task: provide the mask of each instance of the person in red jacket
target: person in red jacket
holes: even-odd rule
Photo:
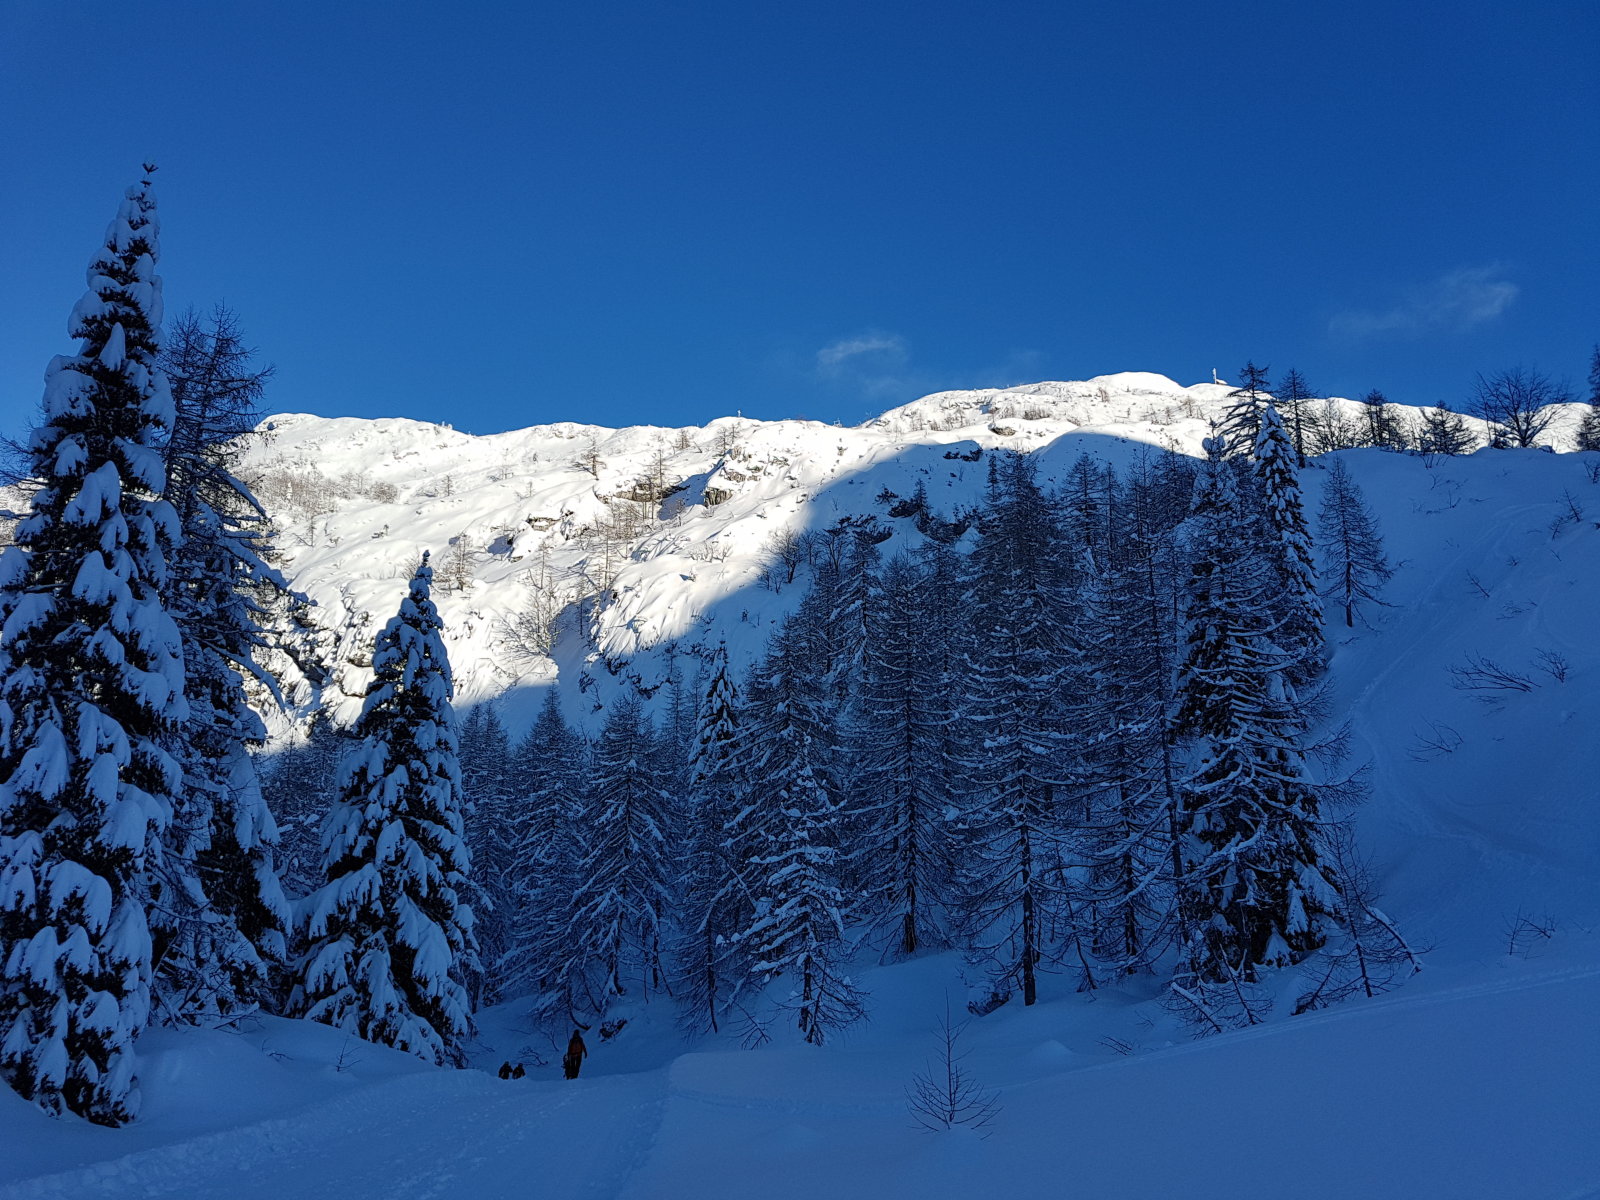
[[[574,1029],[563,1060],[565,1078],[570,1080],[578,1077],[583,1058],[587,1056],[587,1049],[579,1030]]]

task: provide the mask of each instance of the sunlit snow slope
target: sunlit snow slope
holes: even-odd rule
[[[1117,463],[1159,447],[1198,455],[1210,421],[1225,411],[1227,386],[1181,386],[1157,374],[1124,373],[1080,382],[934,394],[851,429],[803,420],[768,422],[723,417],[704,428],[608,428],[564,422],[482,437],[416,421],[279,416],[244,467],[280,524],[279,544],[294,585],[316,603],[302,618],[319,632],[319,657],[334,667],[330,681],[304,680],[290,692],[301,713],[324,703],[341,720],[353,719],[369,676],[365,656],[425,549],[439,569],[439,603],[463,704],[500,696],[514,731],[530,722],[538,691],[559,680],[571,719],[597,729],[603,707],[623,689],[655,693],[675,663],[691,682],[697,654],[725,637],[738,666],[754,657],[807,584],[803,568],[792,585],[769,565],[783,536],[873,514],[892,532],[885,557],[921,540],[910,519],[889,517],[893,502],[923,484],[932,507],[947,514],[980,501],[988,467],[978,450],[1003,447],[1034,453],[1045,482],[1059,481],[1082,453]],[[553,655],[530,655],[512,628],[540,592],[568,606]],[[1550,434],[1559,445],[1577,416],[1563,415]],[[1334,400],[1336,411],[1354,421],[1359,405]]]

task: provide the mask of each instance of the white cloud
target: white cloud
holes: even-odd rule
[[[1339,337],[1358,338],[1387,335],[1412,337],[1434,332],[1462,332],[1495,319],[1513,303],[1521,289],[1503,277],[1504,271],[1497,263],[1485,266],[1460,268],[1407,292],[1400,302],[1388,308],[1376,310],[1353,310],[1336,314],[1329,322],[1329,332]]]
[[[871,332],[838,340],[818,350],[816,354],[817,369],[824,373],[836,372],[844,363],[867,356],[878,362],[904,362],[907,357],[907,349],[904,339],[896,335]]]
[[[907,340],[895,333],[871,330],[837,340],[815,351],[812,370],[814,378],[825,382],[829,388],[854,394],[875,407],[903,404],[930,393],[949,389],[1006,386],[1039,379],[1043,357],[1037,350],[1012,350],[998,363],[978,370],[938,370],[914,361]]]

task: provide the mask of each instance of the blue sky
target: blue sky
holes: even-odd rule
[[[64,325],[97,238],[143,156],[158,160],[169,306],[228,301],[277,374],[274,409],[442,420],[481,433],[556,419],[684,425],[730,412],[854,421],[932,390],[1151,369],[1191,383],[1257,358],[1342,395],[1380,386],[1396,401],[1462,400],[1475,370],[1528,363],[1580,385],[1600,329],[1600,3],[1561,3],[914,3],[338,3],[7,0],[0,8],[0,210],[8,260],[0,279],[0,425],[13,432],[33,410],[48,357],[70,349]]]

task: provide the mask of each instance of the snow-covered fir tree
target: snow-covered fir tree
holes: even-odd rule
[[[1273,642],[1288,657],[1282,669],[1286,680],[1300,687],[1322,673],[1326,664],[1323,618],[1310,533],[1306,521],[1295,450],[1273,403],[1263,408],[1251,463],[1261,527],[1261,550],[1271,577],[1270,607],[1275,623]]]
[[[1070,714],[1083,733],[1079,755],[1081,803],[1089,815],[1079,841],[1086,874],[1074,897],[1076,913],[1096,962],[1110,974],[1126,974],[1151,966],[1177,933],[1175,882],[1181,870],[1177,833],[1180,811],[1172,733],[1176,638],[1173,592],[1182,567],[1174,532],[1177,514],[1170,503],[1174,473],[1141,460],[1115,498],[1112,539],[1081,599],[1083,613],[1078,623],[1086,679]]]
[[[279,831],[276,860],[282,885],[289,898],[298,899],[310,895],[324,883],[321,828],[339,793],[339,764],[343,748],[342,734],[324,710],[315,711],[304,731],[261,762],[259,768],[264,796]]]
[[[1328,582],[1325,593],[1343,608],[1347,627],[1354,627],[1356,614],[1362,603],[1383,603],[1378,598],[1379,589],[1394,574],[1384,554],[1382,538],[1375,518],[1366,504],[1362,493],[1341,458],[1334,458],[1330,466],[1319,513],[1319,531],[1323,544],[1323,556]]]
[[[0,553],[0,983],[0,1074],[15,1091],[52,1113],[71,1112],[100,1124],[121,1125],[138,1112],[133,1044],[151,1015],[152,941],[146,912],[154,897],[148,871],[171,812],[181,773],[167,746],[186,713],[180,636],[162,600],[177,517],[162,496],[164,473],[160,448],[173,421],[170,391],[158,362],[162,301],[155,202],[146,167],[146,179],[128,190],[88,271],[88,290],[73,311],[71,331],[80,341],[77,354],[54,358],[47,371],[42,415],[26,446],[33,493],[12,545]]]
[[[936,626],[947,614],[930,606],[922,573],[910,559],[900,555],[886,564],[865,602],[866,635],[857,709],[851,721],[849,739],[853,769],[848,798],[849,855],[856,861],[852,873],[864,916],[896,955],[907,956],[945,941],[955,857],[950,819],[951,727],[955,723],[954,684],[937,649]]]
[[[718,1031],[728,1008],[737,1000],[737,986],[751,976],[749,961],[734,933],[750,927],[754,912],[748,806],[737,768],[741,751],[738,690],[732,679],[725,640],[720,642],[709,663],[710,678],[699,706],[698,729],[692,751],[689,795],[681,810],[688,833],[680,912],[681,934],[675,958],[677,964],[675,993],[683,1013],[683,1024],[693,1032]]]
[[[519,914],[515,900],[516,878],[525,867],[516,855],[527,813],[511,774],[512,747],[496,701],[475,705],[460,724],[458,755],[461,767],[464,820],[472,863],[474,928],[482,971],[471,980],[478,1007],[499,998],[499,966],[508,954]]]
[[[1179,728],[1193,740],[1192,760],[1183,781],[1183,877],[1180,882],[1189,940],[1173,990],[1198,1022],[1215,1027],[1261,1019],[1260,999],[1252,991],[1263,970],[1295,963],[1324,943],[1329,915],[1337,911],[1338,886],[1323,850],[1317,793],[1306,773],[1302,746],[1303,720],[1282,677],[1283,654],[1271,643],[1270,574],[1252,547],[1251,531],[1221,439],[1207,439],[1208,456],[1197,485],[1187,612],[1187,648],[1181,676]]]
[[[776,638],[766,659],[749,682],[742,717],[744,750],[739,766],[748,787],[751,888],[756,898],[750,926],[737,931],[756,986],[768,985],[779,1008],[793,1013],[802,1038],[815,1045],[863,1014],[863,997],[845,972],[845,899],[838,881],[838,805],[826,756],[835,736],[816,665],[825,657],[812,636],[815,625],[792,620]]]
[[[1268,368],[1255,365],[1252,359],[1243,367],[1240,385],[1228,393],[1229,405],[1222,420],[1220,436],[1226,445],[1228,456],[1244,456],[1250,453],[1260,429],[1261,413],[1271,398]]]
[[[441,635],[442,625],[431,597],[432,571],[425,552],[398,612],[377,636],[372,663],[373,675],[341,774],[340,795],[323,832],[327,883],[305,904],[308,947],[293,1007],[303,1015],[435,1063],[460,1065],[472,1024],[464,978],[477,967],[472,910],[465,901],[471,866],[464,834],[452,677]]]
[[[1051,505],[1038,487],[1031,459],[1005,452],[992,457],[988,504],[979,521],[980,538],[968,559],[971,633],[965,648],[966,697],[960,718],[966,733],[961,777],[962,920],[968,944],[989,962],[998,990],[1019,987],[1028,1006],[1037,1000],[1037,971],[1044,954],[1049,909],[1059,898],[1063,885],[1059,870],[1064,824],[1062,800],[1069,780],[1069,739],[1063,705],[1069,659],[1065,636],[1071,625],[1058,536]]]
[[[645,997],[662,986],[662,919],[673,894],[669,881],[667,809],[670,802],[651,727],[637,696],[627,696],[612,706],[593,751],[582,811],[574,821],[582,849],[575,873],[572,903],[560,973],[573,980],[571,991],[586,1000],[588,1014],[603,1016],[614,999],[636,989]]]
[[[182,536],[167,579],[166,601],[182,635],[189,719],[169,736],[169,750],[182,766],[183,782],[155,870],[161,897],[152,909],[158,1014],[168,1020],[193,1020],[245,1011],[266,1001],[270,971],[285,966],[290,916],[275,862],[276,824],[265,802],[250,749],[264,743],[266,732],[245,691],[246,676],[258,682],[263,695],[276,696],[276,685],[256,662],[264,643],[261,595],[287,586],[269,564],[265,513],[234,470],[256,422],[261,385],[271,372],[253,368],[231,312],[218,308],[207,323],[190,313],[178,321],[162,355],[174,399],[175,421],[165,450],[166,470]]]
[[[508,917],[509,940],[504,961],[494,969],[501,994],[535,993],[537,1015],[564,1023],[583,1006],[576,988],[579,978],[560,969],[569,961],[568,928],[574,902],[581,845],[578,826],[585,808],[589,753],[588,742],[564,719],[558,690],[550,687],[526,738],[519,745],[513,758],[512,777],[519,797],[519,825],[509,833],[519,866],[509,899],[514,914]]]

